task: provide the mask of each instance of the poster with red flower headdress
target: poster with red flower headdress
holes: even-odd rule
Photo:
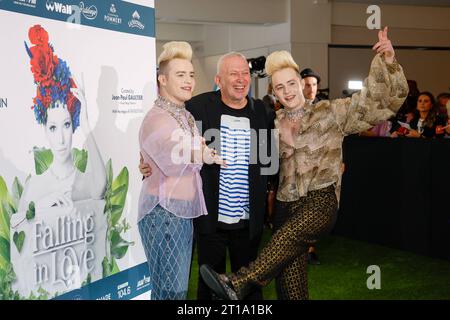
[[[137,167],[139,160],[138,130],[143,116],[156,96],[156,78],[154,1],[137,0],[128,2],[51,0],[1,0],[0,5],[0,33],[2,56],[0,60],[0,231],[0,300],[13,299],[151,299],[148,270],[137,227],[137,209],[141,177]]]

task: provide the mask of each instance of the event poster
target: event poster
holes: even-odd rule
[[[138,170],[139,156],[138,133],[141,121],[156,94],[154,2],[150,1],[0,0],[0,37],[1,41],[0,82],[0,299],[149,299],[151,295],[146,260],[137,229],[137,207],[142,178]]]

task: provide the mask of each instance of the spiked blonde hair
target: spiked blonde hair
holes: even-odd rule
[[[171,60],[176,59],[184,59],[190,61],[192,60],[192,48],[189,43],[182,41],[172,41],[163,45],[163,50],[157,60],[160,74],[165,72],[166,67]]]
[[[284,51],[276,51],[272,53],[267,57],[265,65],[265,70],[268,75],[272,76],[275,72],[285,68],[292,68],[299,73],[299,67],[292,57],[292,55],[288,51],[282,50]]]

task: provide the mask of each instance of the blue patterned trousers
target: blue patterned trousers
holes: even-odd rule
[[[192,219],[179,218],[163,208],[157,205],[152,211],[139,221],[138,225],[141,238],[144,248],[149,268],[152,289],[151,300],[181,300],[186,299],[188,287],[192,250],[193,232]]]

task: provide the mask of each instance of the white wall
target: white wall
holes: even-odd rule
[[[157,23],[156,28],[157,39],[158,39],[156,48],[158,57],[162,49],[162,45],[166,42],[172,40],[182,40],[190,42],[193,48],[194,52],[193,62],[196,74],[196,88],[194,94],[200,93],[213,90],[214,86],[214,77],[216,73],[216,65],[221,55],[231,51],[238,51],[244,54],[248,58],[253,58],[261,56],[266,56],[272,52],[278,50],[291,50],[290,41],[290,23],[284,23],[268,26],[214,24],[202,25]],[[258,97],[265,96],[267,89],[267,79],[259,79],[257,84],[253,80],[252,93],[255,96],[255,87],[258,87]]]
[[[344,56],[348,61],[344,62],[341,56],[331,56],[335,51],[327,49],[329,44],[364,45],[373,45],[377,38],[377,30],[367,30],[366,21],[369,16],[366,12],[368,4],[364,4],[318,0],[231,0],[227,1],[211,0],[155,0],[157,20],[156,28],[157,40],[157,55],[163,42],[174,40],[188,40],[194,48],[194,65],[196,69],[197,81],[196,93],[212,90],[217,61],[222,54],[231,51],[241,51],[250,58],[269,54],[276,50],[290,50],[301,68],[311,67],[322,76],[321,88],[327,88],[329,83],[336,88],[342,88],[347,84],[334,77],[329,79],[332,69],[342,75],[342,69],[360,71],[366,75],[371,54],[368,49],[366,55],[357,50],[346,52]],[[450,47],[450,7],[441,7],[380,5],[382,25],[390,26],[390,36],[395,46]],[[416,51],[406,52],[399,53],[400,62],[404,62],[409,75],[416,77],[418,82],[423,78],[424,88],[436,91],[446,89],[448,82],[437,76],[433,81],[422,70],[437,70],[448,65],[443,52],[441,58],[437,58],[438,53],[428,55],[428,51],[420,53]],[[266,93],[266,80],[259,80],[259,97]],[[331,89],[339,94],[342,89]]]
[[[427,29],[436,30],[450,30],[450,21],[449,17],[450,11],[450,7],[428,7],[424,6],[388,5],[378,4],[381,10],[382,25],[386,25],[398,28]],[[366,26],[366,21],[369,14],[365,13],[369,4],[363,4],[339,2],[332,2],[332,24],[343,26]]]
[[[389,26],[391,31],[390,36],[395,44],[405,46],[445,46],[450,47],[450,8],[446,7],[404,6],[388,5],[380,5],[381,13],[381,22],[382,26]],[[367,45],[373,44],[373,37],[366,26],[366,21],[369,16],[366,12],[367,5],[351,3],[333,3],[332,8],[332,24],[331,43],[336,44],[353,44],[358,45],[362,44]]]
[[[237,23],[260,24],[275,24],[282,23],[287,21],[287,7],[289,0],[194,0],[157,0],[155,4],[156,6],[156,19],[175,22],[214,23]]]

